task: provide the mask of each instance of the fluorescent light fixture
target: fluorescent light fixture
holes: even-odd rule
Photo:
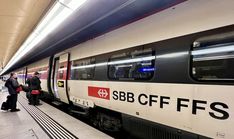
[[[98,63],[94,65],[96,66],[102,66],[107,65],[107,62],[102,62],[104,63]]]
[[[127,67],[131,67],[134,66],[130,64],[128,65],[120,65],[114,66],[117,68],[123,68]]]
[[[158,58],[173,58],[181,56],[188,54],[188,52],[176,52],[172,53],[164,54],[156,56]]]
[[[58,69],[58,71],[66,71],[68,69],[66,68],[62,68]]]
[[[40,74],[47,73],[47,70],[42,70],[44,71],[38,71]],[[34,72],[28,72],[30,73],[26,73],[30,75],[31,73],[33,76]]]
[[[142,66],[149,66],[153,64],[150,62],[146,63],[141,63]]]
[[[87,65],[81,66],[71,67],[71,69],[79,69],[90,68],[95,67],[95,64],[89,64],[91,65]]]
[[[199,50],[195,50],[190,53],[193,55],[193,56],[207,54],[221,53],[228,52],[234,52],[234,45],[228,45],[230,46],[226,46],[218,47],[210,48]]]
[[[155,58],[155,56],[149,56],[147,57],[135,58],[131,59],[121,60],[109,62],[108,63],[106,62],[94,64],[80,66],[76,66],[70,68],[72,69],[76,69],[91,68],[101,66],[108,65],[123,64],[127,63],[131,63],[145,61],[154,60]],[[117,67],[121,67],[122,66],[123,68],[123,65],[121,65]]]
[[[17,62],[26,54],[47,36],[53,31],[68,17],[76,10],[82,5],[84,4],[86,0],[59,0],[58,2],[57,0],[50,10],[40,22],[33,32],[30,35],[11,59],[4,68],[1,73],[2,74],[15,64]]]
[[[88,65],[78,66],[71,67],[71,69],[77,69],[90,68],[94,67],[103,66],[107,64],[107,62],[103,62],[103,63],[92,64]]]
[[[194,56],[193,61],[204,61],[215,60],[228,59],[233,59],[234,57],[234,55],[220,55],[216,56],[211,56],[199,57],[195,57]]]
[[[39,71],[40,74],[45,73],[47,73],[47,70],[42,70],[44,71]]]
[[[147,56],[149,57],[136,58],[124,60],[114,61],[108,63],[108,65],[122,64],[125,63],[131,63],[145,61],[154,60],[155,58],[155,56]]]
[[[75,10],[80,7],[83,3],[85,3],[86,0],[59,0],[60,3],[62,3],[74,11]]]

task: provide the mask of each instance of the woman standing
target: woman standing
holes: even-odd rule
[[[21,87],[20,86],[17,80],[17,74],[12,72],[10,75],[10,78],[6,81],[5,85],[8,89],[8,91],[10,95],[10,106],[11,112],[16,112],[21,110],[16,108],[17,107],[17,103],[18,93],[20,92],[17,92],[17,88]]]

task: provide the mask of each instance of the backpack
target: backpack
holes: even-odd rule
[[[9,80],[8,78],[5,84],[5,87],[9,88],[11,83],[10,81],[10,77]]]

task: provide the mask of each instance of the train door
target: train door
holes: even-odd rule
[[[66,103],[69,104],[69,102],[67,88],[68,71],[69,65],[68,67],[69,59],[69,54],[67,53],[59,56],[54,59],[53,70],[54,68],[53,73],[54,71],[53,75],[52,80],[53,78],[53,87],[52,89],[55,97],[61,101]]]
[[[26,84],[27,74],[27,67],[24,67],[23,72],[23,84]]]
[[[27,67],[25,67],[24,74],[24,84],[26,84],[26,81],[28,77],[27,76],[28,71]]]

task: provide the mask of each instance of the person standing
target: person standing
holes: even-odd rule
[[[8,91],[10,95],[10,106],[11,112],[16,112],[21,110],[15,107],[17,107],[17,103],[18,93],[20,92],[17,92],[17,88],[21,87],[20,86],[17,80],[17,74],[12,72],[10,75],[10,78],[7,80],[5,85],[8,89]]]
[[[31,100],[32,102],[31,93],[31,79],[32,77],[31,76],[27,78],[26,83],[28,86],[28,91],[26,93],[26,98],[27,98],[29,103],[27,104],[31,105],[32,104]]]
[[[26,85],[27,83],[29,88],[31,85],[31,78],[33,77],[28,77],[26,81]]]
[[[33,77],[31,79],[31,90],[30,88],[31,92],[32,104],[35,105],[40,105],[39,100],[39,96],[41,89],[41,82],[39,78],[40,78],[40,74],[37,72],[35,72]]]

